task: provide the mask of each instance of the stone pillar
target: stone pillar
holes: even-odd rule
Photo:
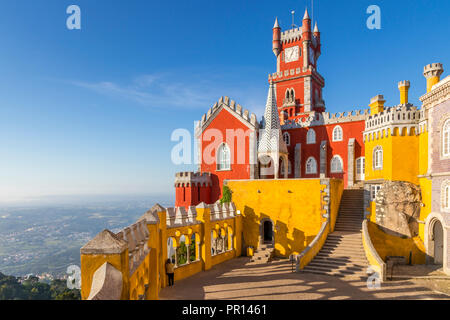
[[[303,100],[304,108],[304,112],[308,112],[312,111],[312,81],[311,76],[306,76],[304,79],[304,102]],[[306,59],[306,57],[303,58]]]
[[[327,177],[327,141],[325,140],[321,142],[320,147],[320,177],[322,178]]]
[[[278,179],[279,177],[279,155],[277,154],[273,155],[272,154],[272,158],[274,166],[274,179]]]
[[[295,178],[301,178],[301,143],[297,143],[295,147],[295,155],[294,174]]]
[[[203,270],[208,270],[212,267],[211,258],[211,225],[210,218],[211,212],[209,206],[202,202],[196,206],[197,216],[197,220],[202,222],[202,234],[200,235],[203,242],[201,246],[201,258],[203,266]]]
[[[146,225],[149,232],[148,247],[150,249],[149,278],[148,298],[152,300],[157,300],[159,296],[159,289],[165,285],[166,278],[165,275],[165,264],[167,253],[164,256],[163,247],[167,250],[166,238],[162,237],[162,242],[161,244],[159,235],[162,230],[166,230],[165,228],[166,220],[165,216],[166,212],[164,208],[158,204],[155,204],[144,216],[146,221]],[[160,254],[163,258],[161,262],[159,258]],[[161,278],[161,272],[163,276]]]
[[[249,152],[250,172],[250,179],[258,179],[259,177],[258,172],[258,168],[257,163],[258,165],[257,154],[257,144],[256,131],[252,130],[250,134],[249,141]]]
[[[287,179],[288,177],[288,170],[289,164],[288,162],[289,160],[287,155],[285,155],[283,156],[284,160],[283,162],[284,168],[284,179]]]
[[[348,154],[347,175],[347,185],[348,187],[352,187],[354,185],[355,177],[355,138],[350,138],[348,144]]]

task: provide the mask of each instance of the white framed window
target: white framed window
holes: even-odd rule
[[[223,143],[219,146],[217,154],[217,170],[230,170],[231,168],[231,160],[230,162],[231,157],[230,150],[227,144]]]
[[[374,201],[376,197],[377,194],[381,188],[381,185],[371,185],[370,193],[371,197],[371,201]]]
[[[306,162],[306,174],[316,174],[317,172],[317,163],[314,157],[309,157]]]
[[[449,119],[445,121],[442,132],[442,153],[444,157],[450,157],[450,119]]]
[[[316,142],[316,135],[314,130],[313,129],[309,129],[307,133],[306,142],[308,144],[315,144]]]
[[[288,147],[290,144],[290,134],[288,132],[284,132],[283,135],[283,140]]]
[[[365,157],[361,157],[356,159],[356,173],[359,180],[364,180],[365,178]]]
[[[450,210],[450,180],[446,180],[442,183],[441,190],[441,206],[443,210],[449,212]]]
[[[335,155],[331,160],[331,173],[342,173],[343,171],[343,163],[342,159],[339,155]]]
[[[339,126],[335,126],[337,127],[334,127],[332,135],[332,140],[335,141],[342,141],[343,139],[343,131],[341,127]]]
[[[383,150],[381,146],[378,146],[374,148],[373,155],[373,168],[376,170],[381,170],[383,167]]]

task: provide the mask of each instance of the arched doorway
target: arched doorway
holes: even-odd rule
[[[443,264],[443,241],[444,237],[443,236],[444,234],[442,225],[440,221],[436,220],[433,225],[432,228],[432,232],[433,254],[433,258],[434,264],[438,264],[439,265]]]
[[[263,242],[266,243],[272,243],[273,241],[273,225],[271,221],[269,220],[267,220],[263,222]]]

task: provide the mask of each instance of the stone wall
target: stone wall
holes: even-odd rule
[[[175,281],[185,278],[203,270],[207,270],[216,264],[241,255],[242,220],[233,203],[208,205],[202,203],[195,207],[189,207],[188,211],[184,207],[166,208],[156,205],[142,216],[137,222],[115,234],[108,230],[104,230],[81,248],[82,299],[113,300],[119,299],[132,300],[157,299],[161,288],[167,285],[165,270],[165,261],[169,258],[174,258],[175,266]],[[213,241],[219,237],[224,240],[222,250],[214,250]],[[180,260],[178,250],[182,245],[186,250],[186,259]],[[169,247],[167,243],[171,243],[173,247]],[[171,257],[167,256],[170,250]]]

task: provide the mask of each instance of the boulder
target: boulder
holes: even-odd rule
[[[418,221],[420,214],[420,209],[422,205],[421,192],[420,187],[411,183],[403,181],[385,181],[377,194],[375,199],[376,205],[376,222],[380,229],[387,233],[395,236],[411,238],[418,235],[419,228]]]

